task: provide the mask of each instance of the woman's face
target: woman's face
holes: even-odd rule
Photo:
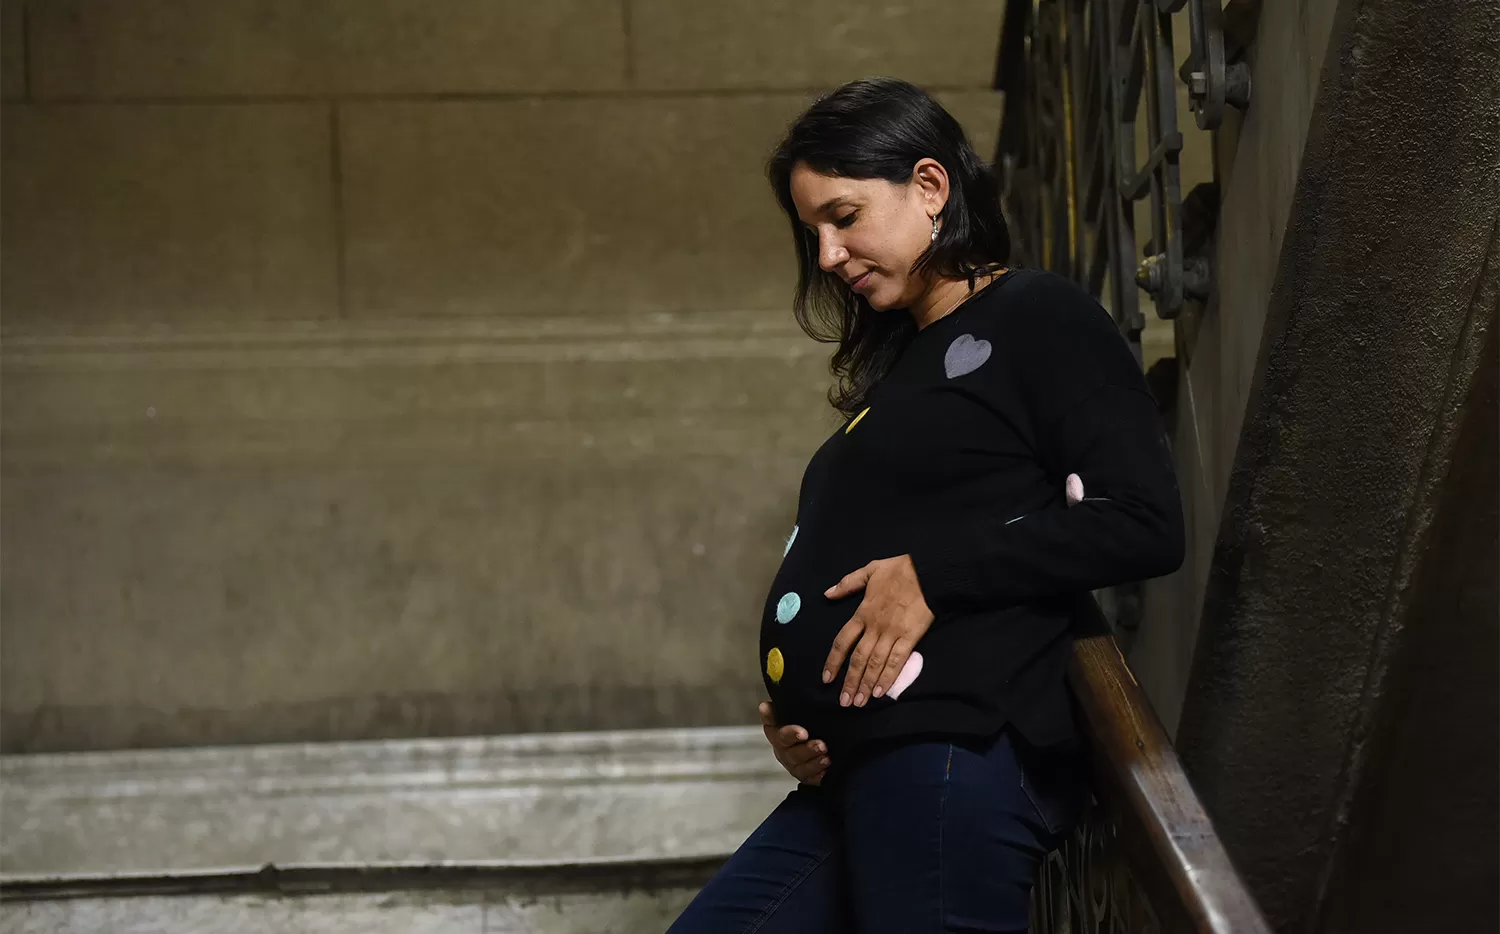
[[[818,264],[822,270],[843,280],[853,291],[865,297],[871,307],[879,311],[913,307],[931,287],[929,279],[912,274],[912,265],[932,242],[933,220],[946,202],[948,180],[945,172],[937,161],[925,158],[914,167],[912,180],[902,184],[876,179],[854,179],[822,175],[803,163],[796,164],[790,177],[790,188],[800,221],[817,237]]]

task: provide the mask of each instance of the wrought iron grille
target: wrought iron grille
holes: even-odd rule
[[[1139,336],[1145,324],[1137,288],[1147,291],[1160,318],[1175,319],[1187,298],[1207,297],[1211,273],[1206,259],[1184,256],[1179,161],[1183,140],[1178,126],[1171,14],[1190,2],[1193,49],[1182,70],[1200,127],[1217,128],[1226,103],[1245,107],[1250,92],[1246,66],[1226,64],[1219,0],[1009,0],[996,83],[1007,95],[996,160],[1020,262],[1068,275],[1107,305],[1140,359]],[[1149,199],[1149,237],[1141,244],[1136,231],[1134,203]],[[1137,122],[1144,117],[1145,152],[1137,152]]]
[[[1159,318],[1175,319],[1188,299],[1207,299],[1212,284],[1209,259],[1185,249],[1179,163],[1183,142],[1177,120],[1172,14],[1190,4],[1191,51],[1180,71],[1199,128],[1217,129],[1228,105],[1246,107],[1251,89],[1247,67],[1226,60],[1221,0],[1008,0],[995,83],[1007,95],[996,160],[1018,261],[1068,276],[1107,305],[1140,362],[1140,334],[1146,324],[1138,289],[1147,292]],[[1045,860],[1033,892],[1031,931],[1035,934],[1159,934],[1163,927],[1121,846],[1121,822],[1102,796],[1094,802],[1072,839]],[[1126,586],[1101,595],[1108,616],[1123,629],[1138,615],[1139,587]],[[1143,244],[1136,235],[1135,204],[1149,199],[1149,231]],[[1138,123],[1144,110],[1144,154],[1138,148]],[[1193,236],[1193,251],[1205,241],[1201,233]]]
[[[1128,862],[1120,851],[1117,825],[1106,810],[1096,803],[1091,807],[1069,842],[1046,857],[1033,889],[1030,934],[1162,934],[1162,927],[1138,883],[1129,875]]]

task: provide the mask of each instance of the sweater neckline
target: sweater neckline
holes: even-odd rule
[[[981,299],[999,287],[1011,280],[1018,271],[1015,267],[1007,267],[1005,272],[1000,275],[960,303],[950,312],[917,333],[924,333],[940,326],[949,321],[955,320],[978,304]]]

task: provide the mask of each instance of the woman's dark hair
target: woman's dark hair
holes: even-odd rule
[[[949,198],[939,217],[942,221],[937,239],[916,261],[912,272],[973,281],[989,267],[1007,262],[1011,242],[1000,210],[998,185],[991,170],[971,148],[959,123],[923,89],[895,78],[867,78],[851,82],[818,99],[791,127],[770,159],[767,172],[778,199],[792,226],[799,272],[793,308],[799,325],[815,340],[839,344],[831,359],[831,370],[838,380],[828,397],[835,408],[851,416],[862,407],[869,392],[887,374],[917,329],[910,315],[878,313],[840,278],[819,269],[817,239],[801,223],[791,193],[791,172],[799,162],[824,175],[907,183],[918,160],[931,157],[942,165],[951,180]]]

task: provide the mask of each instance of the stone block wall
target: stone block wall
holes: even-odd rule
[[[0,749],[21,751],[752,722],[760,688],[754,646],[761,591],[779,558],[802,465],[828,427],[826,349],[804,338],[790,319],[791,251],[761,168],[775,138],[814,92],[864,73],[894,73],[934,88],[990,153],[1001,104],[989,89],[1003,5],[996,0],[890,4],[661,0],[139,0],[0,0],[3,162],[0,166],[0,304],[2,308]]]

